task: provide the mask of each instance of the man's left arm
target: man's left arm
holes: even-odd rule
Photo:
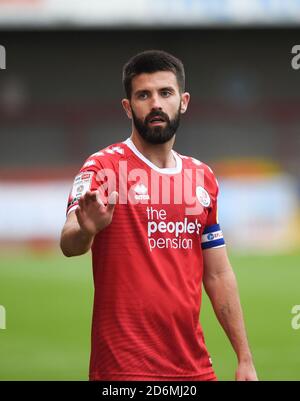
[[[237,356],[238,362],[238,366],[235,377],[237,381],[256,381],[257,377],[248,343],[241,305],[238,290],[236,278],[228,258],[226,247],[203,249],[204,272],[203,281],[205,290],[209,297],[216,315],[219,321],[230,341]]]

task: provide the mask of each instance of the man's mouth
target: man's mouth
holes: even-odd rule
[[[159,116],[155,116],[157,117],[153,117],[149,120],[149,124],[152,125],[160,125],[166,122],[164,118]]]

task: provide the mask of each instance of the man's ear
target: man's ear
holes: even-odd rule
[[[132,114],[131,110],[130,101],[126,98],[122,99],[122,102],[121,102],[124,109],[129,119],[132,119]]]
[[[180,110],[182,114],[186,112],[190,99],[190,94],[187,92],[185,92],[181,94],[181,106]]]

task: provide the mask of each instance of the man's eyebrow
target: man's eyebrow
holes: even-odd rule
[[[152,91],[148,89],[141,89],[137,90],[134,94],[134,95],[138,95],[144,93],[149,93]],[[175,89],[173,87],[169,86],[167,87],[163,87],[158,90],[161,91],[169,91],[173,93],[175,92]]]
[[[175,92],[175,89],[172,87],[164,87],[159,90],[161,91],[166,91]]]
[[[148,93],[151,91],[147,89],[140,89],[138,90],[133,94],[137,95],[143,93]]]

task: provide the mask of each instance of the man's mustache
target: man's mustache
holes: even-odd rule
[[[149,113],[147,117],[145,119],[145,123],[149,123],[153,118],[159,118],[166,122],[169,122],[170,120],[167,114],[161,111],[154,111],[150,113]]]

